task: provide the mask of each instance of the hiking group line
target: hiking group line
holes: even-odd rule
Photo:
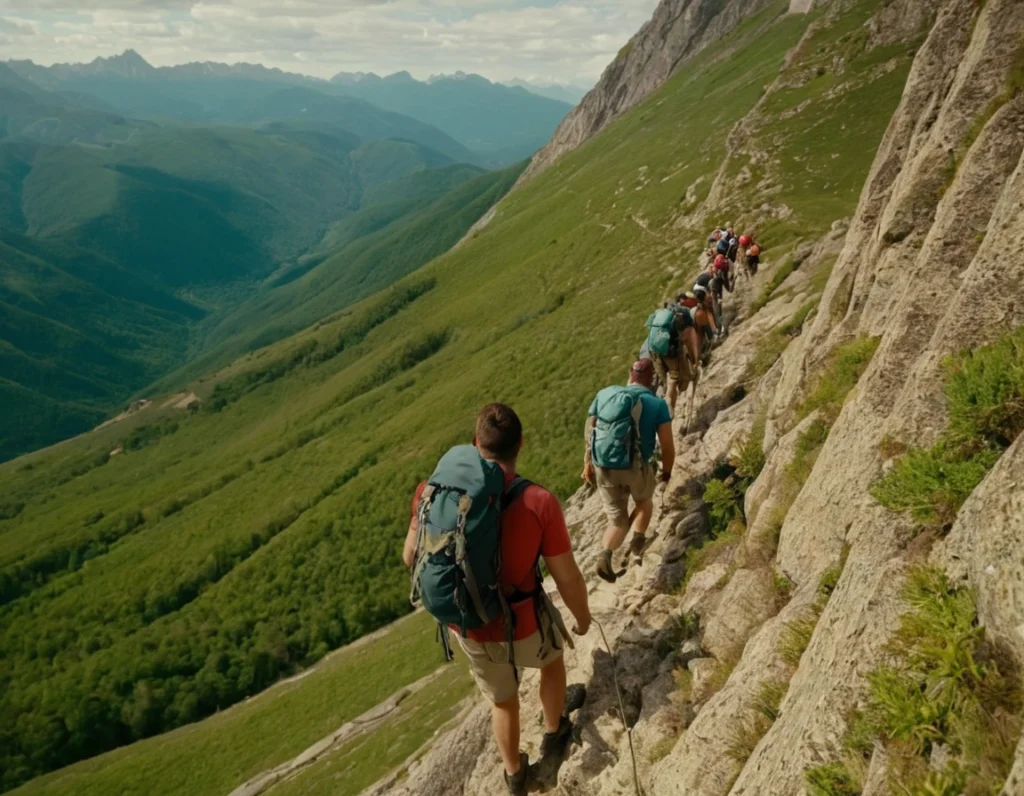
[[[402,557],[412,574],[411,602],[422,606],[438,621],[438,636],[448,662],[454,657],[452,636],[466,658],[477,687],[491,705],[491,726],[503,762],[505,783],[511,796],[524,796],[532,785],[553,785],[574,731],[572,716],[586,701],[585,685],[568,685],[563,652],[596,623],[612,661],[621,717],[628,735],[637,795],[641,793],[629,724],[624,713],[615,668],[615,653],[590,610],[586,581],[576,560],[560,502],[550,491],[518,475],[517,464],[523,445],[523,425],[512,407],[493,402],[478,412],[473,443],[456,446],[443,455],[431,476],[416,487]],[[583,480],[600,493],[608,523],[595,574],[611,584],[625,573],[629,557],[643,558],[658,484],[670,482],[676,458],[673,424],[680,394],[688,395],[683,432],[688,432],[701,373],[709,364],[713,346],[726,334],[721,303],[742,276],[752,278],[758,271],[761,249],[750,234],[737,236],[727,223],[708,236],[707,263],[692,288],[660,307],[647,320],[648,333],[625,384],[600,389],[589,407],[585,424]],[[523,668],[540,670],[539,692],[545,730],[536,764],[520,748],[520,673]],[[574,622],[571,634],[544,588],[543,562]],[[613,558],[631,533],[626,565],[617,569]]]

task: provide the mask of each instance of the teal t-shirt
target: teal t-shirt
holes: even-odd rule
[[[661,425],[671,422],[671,415],[667,402],[650,391],[637,385],[631,385],[634,389],[643,390],[640,396],[642,407],[639,425],[641,453],[645,461],[649,461],[653,458],[657,441],[657,430]],[[597,397],[595,397],[588,411],[588,416],[596,418],[597,410]]]

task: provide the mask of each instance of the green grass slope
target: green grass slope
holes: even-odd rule
[[[309,261],[271,280],[267,288],[224,317],[219,317],[203,338],[201,354],[186,366],[158,382],[152,389],[172,388],[249,351],[274,343],[368,296],[418,268],[455,245],[479,218],[512,187],[522,170],[522,165],[499,172],[484,173],[461,166],[418,172],[401,182],[401,193],[422,192],[420,196],[373,205],[333,226],[320,244],[325,249],[309,257]],[[438,195],[436,190],[454,182],[457,187]]]
[[[9,412],[0,421],[0,460],[86,430],[136,391],[201,353],[207,328],[254,296],[263,296],[260,313],[234,312],[229,332],[209,337],[211,348],[233,335],[243,342],[203,361],[221,363],[252,348],[252,340],[274,341],[387,284],[445,250],[487,209],[479,205],[498,196],[485,183],[435,211],[431,200],[483,171],[475,166],[451,164],[445,155],[406,140],[362,142],[348,131],[323,123],[280,123],[253,130],[234,128],[165,128],[143,131],[118,147],[60,146],[9,140],[0,142],[0,225],[8,252],[0,264],[0,300],[28,313],[9,311],[0,327],[5,380],[22,388],[8,392]],[[343,272],[335,273],[330,290],[311,298],[294,285],[282,299],[271,299],[258,287],[270,274],[291,272],[289,282],[347,244],[378,230],[353,223],[335,244],[339,228],[352,213],[402,201],[403,223],[429,211],[434,222],[418,240],[396,231],[390,240],[367,239],[348,287]],[[313,246],[322,250],[305,267],[299,261]],[[68,343],[68,335],[77,335],[81,352]],[[194,323],[209,312],[213,317],[206,326]],[[278,319],[305,302],[308,309]],[[63,404],[66,410],[56,418],[52,411]],[[145,287],[146,296],[126,296]]]
[[[131,421],[0,467],[5,520],[0,521],[0,686],[0,745],[5,785],[207,715],[321,658],[328,651],[407,611],[407,575],[396,562],[413,488],[447,446],[470,439],[475,412],[487,400],[514,404],[528,428],[521,470],[565,496],[578,486],[579,435],[586,407],[597,389],[622,377],[643,335],[643,321],[667,290],[678,288],[705,236],[707,219],[729,211],[764,226],[769,252],[826,231],[832,220],[819,206],[832,201],[836,216],[853,212],[857,194],[836,188],[832,171],[781,158],[768,164],[773,180],[747,184],[741,178],[690,227],[687,223],[720,166],[743,173],[726,148],[726,134],[761,102],[776,76],[799,82],[805,67],[785,59],[813,21],[824,23],[817,49],[846,47],[844,25],[883,0],[857,0],[837,17],[787,15],[788,2],[780,0],[687,64],[651,99],[507,198],[491,223],[460,247],[371,298],[194,384],[206,407],[192,416],[156,405]],[[846,50],[841,88],[804,103],[794,95],[760,117],[766,123],[803,119],[797,133],[808,147],[840,154],[851,185],[865,176],[908,71],[912,48],[905,46],[877,70],[877,52],[864,40]],[[66,773],[130,786],[135,764],[131,748],[101,770],[95,760]],[[875,119],[868,130],[828,126],[840,102],[843,112]],[[788,142],[755,137],[747,144],[765,150]],[[764,205],[789,208],[783,219],[759,215]],[[246,745],[241,729],[224,732],[223,742]],[[317,721],[322,709],[310,709],[301,720]],[[429,659],[438,652],[426,643],[420,654]]]
[[[256,698],[217,714],[208,720],[105,755],[32,782],[31,789],[43,793],[105,796],[114,792],[126,796],[175,796],[179,794],[223,794],[263,771],[283,763],[407,685],[432,672],[437,660],[421,653],[432,641],[436,626],[422,613],[398,622],[381,637],[337,652],[301,679],[280,684]],[[384,726],[389,738],[374,734],[357,742],[374,744],[373,754],[361,749],[355,764],[347,766],[354,775],[341,784],[331,783],[335,795],[352,796],[400,763],[446,721],[450,707],[468,692],[469,678],[462,665],[454,666],[423,697],[444,700],[429,710],[414,710],[395,727]],[[393,739],[394,728],[401,730],[401,738]],[[352,750],[343,748],[339,754],[346,757]]]

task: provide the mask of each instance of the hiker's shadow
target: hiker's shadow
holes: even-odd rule
[[[661,625],[655,627],[633,626],[615,640],[612,655],[600,645],[592,651],[592,673],[586,684],[586,700],[574,719],[573,738],[567,750],[555,760],[538,762],[531,789],[540,792],[552,791],[560,784],[570,793],[585,793],[592,789],[587,783],[603,771],[617,765],[623,752],[622,733],[631,729],[642,719],[649,719],[665,709],[674,709],[677,703],[671,698],[676,689],[671,666],[665,666],[665,661],[674,655],[682,641],[683,633],[677,619],[669,615]],[[632,641],[622,641],[627,635]]]

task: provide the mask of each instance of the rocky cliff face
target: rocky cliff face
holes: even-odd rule
[[[611,673],[618,672],[644,791],[651,795],[803,794],[808,769],[840,758],[853,711],[865,703],[867,673],[891,658],[887,646],[907,609],[900,592],[909,567],[928,562],[978,594],[978,617],[988,638],[1003,650],[1009,670],[1024,668],[1024,448],[1020,439],[1007,450],[960,510],[947,535],[921,535],[913,520],[883,508],[869,492],[901,450],[934,444],[948,424],[942,361],[957,351],[985,346],[1024,324],[1024,46],[1024,4],[1016,0],[894,0],[867,27],[883,40],[895,26],[931,26],[848,230],[845,224],[798,253],[802,264],[762,310],[750,310],[778,262],[736,291],[737,318],[702,385],[691,423],[678,422],[681,458],[652,526],[657,534],[649,552],[616,586],[593,582],[590,596],[615,658],[594,631],[567,655],[571,681],[587,682],[591,694],[580,716],[581,737],[557,778],[558,793],[603,796],[634,793],[629,741],[618,714]],[[462,726],[460,744],[439,744],[402,780],[381,785],[374,793],[476,795],[502,792],[496,749],[487,737],[486,709],[478,706]],[[765,465],[744,496],[745,527],[697,556],[688,555],[709,533],[706,483],[721,472],[763,427]],[[604,77],[607,92],[591,97],[538,161],[537,169],[645,93],[643,87],[613,89],[641,71],[630,50]],[[831,408],[797,413],[833,357],[852,343],[869,340],[866,368],[849,395]],[[761,340],[781,332],[835,262],[814,314],[771,369],[757,377],[755,360]],[[582,490],[567,507],[582,565],[592,573],[603,525],[598,498]],[[677,19],[682,33],[655,71],[669,73],[673,59],[696,48],[712,22],[693,22],[718,4],[664,2],[658,13]],[[857,793],[889,794],[892,762],[878,745]],[[534,754],[539,738],[534,680],[526,678],[524,693],[524,740]],[[1002,793],[1024,794],[1024,742]],[[658,42],[651,24],[634,41],[648,63]],[[779,693],[770,721],[758,724],[766,683]],[[755,3],[733,4],[747,14]]]
[[[734,0],[725,4],[719,0],[662,0],[651,18],[620,52],[614,61],[608,66],[597,84],[559,126],[548,144],[536,155],[519,182],[525,182],[599,132],[616,117],[636,106],[664,84],[681,62],[699,52],[710,43],[721,38],[749,16],[771,4],[772,0]]]

